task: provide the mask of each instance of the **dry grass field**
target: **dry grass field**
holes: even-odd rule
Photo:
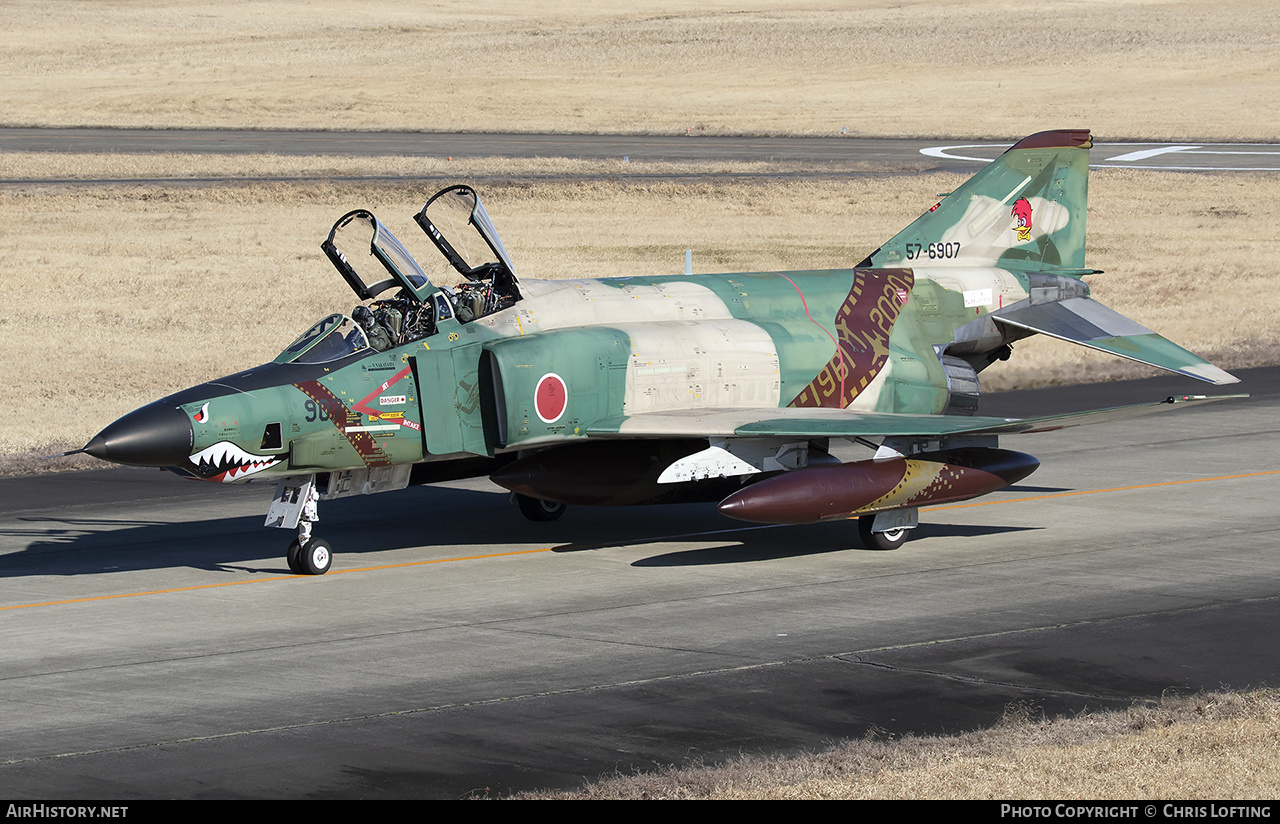
[[[995,0],[564,0],[554,2],[444,0],[427,4],[382,0],[354,4],[332,0],[236,0],[198,6],[172,0],[9,0],[0,32],[0,79],[8,124],[613,132],[837,134],[988,136],[1016,137],[1045,128],[1086,125],[1105,138],[1274,139],[1277,77],[1280,73],[1280,7],[1270,0],[1074,0],[1029,4]]]
[[[1241,694],[1211,694],[1165,699],[1155,705],[1047,721],[1025,710],[1011,712],[995,728],[947,738],[848,741],[821,753],[795,758],[746,757],[719,767],[673,769],[665,772],[606,778],[576,793],[526,794],[520,798],[761,800],[768,799],[1029,799],[1080,800],[1111,799],[1274,799],[1280,782],[1280,697],[1273,690]]]

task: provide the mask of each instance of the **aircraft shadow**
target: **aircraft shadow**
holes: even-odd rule
[[[123,519],[91,519],[53,516],[17,518],[0,530],[0,541],[12,545],[30,536],[31,541],[24,549],[0,554],[0,579],[46,575],[78,575],[184,567],[213,570],[236,569],[264,573],[290,574],[283,556],[295,533],[290,530],[264,528],[266,500],[261,514],[185,522],[163,522]],[[316,533],[331,541],[338,557],[426,545],[487,543],[488,536],[474,529],[469,513],[505,506],[506,494],[441,488],[423,496],[418,489],[370,497],[357,497],[322,503]],[[512,505],[510,521],[524,521]],[[489,514],[478,522],[494,521]]]
[[[855,522],[846,520],[805,526],[752,525],[724,518],[709,504],[632,507],[571,507],[559,521],[538,523],[525,520],[504,493],[430,486],[370,497],[357,497],[322,503],[316,533],[331,542],[340,568],[362,565],[361,555],[401,549],[457,546],[463,552],[501,552],[507,547],[542,544],[558,554],[671,542],[700,544],[699,548],[665,553],[636,561],[635,566],[674,566],[741,563],[861,549]],[[263,528],[264,514],[187,522],[22,515],[0,530],[0,542],[12,546],[30,538],[25,547],[0,554],[0,579],[45,576],[75,576],[184,567],[213,571],[245,571],[262,574],[290,574],[283,556],[293,531]],[[1008,527],[960,526],[925,523],[907,546],[926,538],[979,536],[1014,530]]]
[[[713,565],[762,561],[848,551],[880,555],[887,551],[864,548],[861,544],[855,521],[845,520],[813,525],[777,527],[770,531],[748,532],[736,535],[726,535],[734,544],[671,552],[636,561],[631,565],[649,567]],[[928,524],[922,523],[908,542],[895,552],[909,552],[918,542],[932,538],[984,537],[997,534],[1038,530],[1042,527]],[[949,547],[934,543],[928,547],[931,551],[959,548],[954,545]]]

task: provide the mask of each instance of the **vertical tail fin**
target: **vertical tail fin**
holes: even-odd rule
[[[1090,133],[1086,130],[1062,130],[1038,133],[1020,141],[861,262],[858,267],[898,267],[916,265],[982,265],[1023,270],[1084,269],[1085,231]]]

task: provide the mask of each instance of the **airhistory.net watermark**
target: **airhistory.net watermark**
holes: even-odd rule
[[[6,809],[6,818],[125,818],[128,814],[129,806],[84,805],[80,806],[45,804],[17,804],[9,803]]]

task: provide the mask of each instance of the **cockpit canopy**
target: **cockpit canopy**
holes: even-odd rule
[[[273,362],[279,363],[326,363],[371,347],[363,329],[348,316],[337,313],[328,316],[315,324],[287,347]]]
[[[430,281],[417,263],[393,234],[369,211],[360,209],[348,213],[339,219],[322,245],[323,250],[356,293],[363,300],[373,300],[381,293],[398,286],[424,304],[438,290]],[[372,265],[370,259],[377,262],[385,271],[385,275]],[[363,254],[363,240],[368,237],[368,254]]]
[[[414,218],[456,270],[473,282],[490,282],[495,290],[509,295],[515,300],[519,299],[518,283],[511,262],[490,218],[474,190],[467,185],[454,185],[434,194]]]
[[[415,216],[415,220],[454,268],[472,283],[481,284],[508,299],[508,305],[520,299],[518,284],[511,262],[490,218],[473,189],[464,185],[453,185],[433,195]],[[381,293],[398,286],[404,291],[400,296],[425,304],[439,291],[396,237],[369,210],[359,209],[346,214],[335,223],[321,248],[361,300],[375,300]]]
[[[342,216],[334,225],[321,248],[362,301],[375,301],[370,307],[357,306],[354,317],[335,313],[321,320],[291,344],[274,361],[281,363],[326,363],[369,348],[380,351],[437,334],[442,323],[466,323],[512,306],[521,296],[514,271],[492,221],[472,188],[457,184],[435,194],[415,216],[415,220],[453,267],[468,280],[452,289],[436,287],[397,238],[369,210],[357,209]],[[400,290],[394,298],[379,297],[397,286]]]

